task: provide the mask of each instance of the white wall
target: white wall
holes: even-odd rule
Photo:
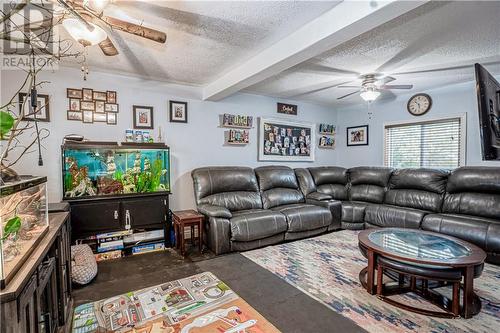
[[[171,180],[172,188],[171,205],[172,209],[184,209],[194,207],[193,189],[190,174],[191,170],[197,167],[212,165],[243,165],[253,167],[273,162],[261,163],[257,162],[257,127],[250,130],[250,144],[243,146],[224,146],[224,129],[219,127],[219,115],[225,113],[286,118],[317,123],[322,122],[334,123],[336,119],[335,111],[327,107],[310,104],[292,102],[298,105],[298,116],[279,115],[276,111],[276,100],[272,98],[246,94],[238,94],[219,102],[210,102],[200,101],[201,90],[196,87],[173,85],[128,77],[91,71],[88,81],[84,81],[79,70],[64,68],[54,72],[43,72],[38,79],[51,81],[39,89],[39,93],[50,94],[50,115],[51,121],[46,127],[51,131],[51,135],[44,143],[44,167],[37,166],[37,153],[30,154],[14,167],[21,174],[47,175],[49,182],[49,200],[54,203],[62,198],[60,145],[64,136],[71,133],[82,134],[88,139],[106,141],[124,141],[125,129],[133,127],[132,104],[154,106],[154,139],[157,135],[160,124],[167,144],[171,147]],[[88,87],[97,90],[117,90],[119,109],[117,126],[96,123],[90,124],[66,120],[66,113],[68,106],[66,91],[67,87],[74,88]],[[3,71],[1,81],[2,101],[6,101],[17,90],[23,76],[17,71]],[[188,124],[168,122],[168,100],[188,101]],[[292,167],[336,164],[335,151],[326,149],[316,149],[316,163],[288,163]]]
[[[455,115],[466,114],[467,126],[466,165],[500,166],[500,161],[482,161],[476,91],[474,82],[469,82],[426,91],[431,97],[433,101],[432,109],[425,115],[417,117],[410,115],[406,109],[407,100],[416,92],[399,95],[395,100],[380,101],[368,106],[366,104],[337,110],[337,160],[339,165],[347,167],[365,165],[383,165],[383,146],[384,124],[388,122],[403,121],[416,121],[428,119],[449,117]],[[346,127],[369,124],[369,146],[346,147]],[[370,120],[368,116],[369,109],[373,113]]]

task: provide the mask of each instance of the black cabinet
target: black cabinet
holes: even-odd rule
[[[101,198],[69,201],[71,209],[72,237],[74,241],[101,233],[132,229],[154,229],[165,228],[165,245],[169,246],[170,223],[168,223],[168,213],[169,207],[168,194],[139,194],[130,196],[119,196],[111,198]]]

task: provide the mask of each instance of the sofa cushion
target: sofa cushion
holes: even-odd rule
[[[428,169],[422,168],[420,169],[405,169],[395,170],[392,174],[389,183],[389,190],[386,192],[384,202],[386,204],[425,210],[436,212],[440,211],[442,204],[443,197],[446,187],[446,183],[448,172],[440,170]]]
[[[389,179],[392,172],[392,168],[378,167],[355,167],[348,170],[351,186],[349,190],[349,201],[360,201],[378,203],[382,203],[384,199],[385,190],[388,184]]]
[[[299,188],[299,187],[295,173],[291,168],[283,166],[267,166],[256,168],[255,170],[259,184],[264,209],[268,209],[277,206],[304,202],[305,200],[303,195]]]
[[[480,247],[490,255],[493,254],[500,256],[500,219],[491,219],[465,215],[443,214],[430,214],[425,217],[421,225],[421,229],[436,232],[456,237],[470,242]],[[497,257],[498,263],[500,263],[500,257]]]
[[[308,169],[313,179],[316,186],[316,190],[321,193],[329,195],[336,200],[347,200],[348,195],[347,190],[348,178],[347,173],[347,169],[339,167],[316,167]]]
[[[364,221],[372,225],[383,227],[397,227],[412,228],[419,229],[420,224],[427,212],[420,210],[410,208],[385,205],[368,205],[365,211]]]
[[[288,223],[288,232],[297,232],[316,229],[323,227],[328,227],[332,221],[332,216],[330,211],[328,208],[302,203],[300,204],[293,204],[274,207],[272,210],[279,212],[285,215]]]
[[[277,212],[270,210],[250,210],[246,211],[235,213],[230,220],[231,228],[231,241],[251,241],[269,237],[280,233],[284,233],[287,229],[287,222],[285,216]]]
[[[343,222],[358,223],[363,223],[364,221],[365,210],[369,203],[352,201],[343,201],[342,204],[342,218],[341,218]]]
[[[455,170],[449,175],[447,186],[447,192],[443,204],[442,212],[450,214],[461,214],[477,216],[500,220],[500,168],[496,167],[463,167]]]
[[[193,181],[196,203],[199,205],[206,204],[225,207],[231,211],[258,208],[263,208],[258,186],[257,178],[253,170],[247,167],[234,167],[206,167],[193,170],[191,174]]]

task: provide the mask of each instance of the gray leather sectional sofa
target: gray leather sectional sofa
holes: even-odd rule
[[[328,230],[345,229],[363,229],[369,227],[401,227],[428,230],[454,236],[472,242],[487,251],[489,262],[500,264],[500,168],[486,167],[462,167],[451,172],[432,169],[394,169],[379,167],[357,167],[348,169],[337,167],[319,167],[294,169],[282,166],[267,166],[254,169],[241,167],[211,167],[196,169],[192,173],[198,210],[207,217],[208,246],[217,254],[233,251],[238,251],[316,235]]]

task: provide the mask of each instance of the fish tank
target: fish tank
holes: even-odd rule
[[[21,180],[0,186],[0,244],[1,248],[0,257],[0,267],[1,289],[5,287],[29,256],[49,228],[48,217],[47,190],[46,185],[47,177],[29,177],[21,176]]]
[[[89,142],[67,144],[62,145],[63,185],[64,200],[110,196],[165,192],[170,193],[170,151],[167,145],[156,143],[146,143],[142,144],[126,143],[121,144],[105,142],[101,143]]]

